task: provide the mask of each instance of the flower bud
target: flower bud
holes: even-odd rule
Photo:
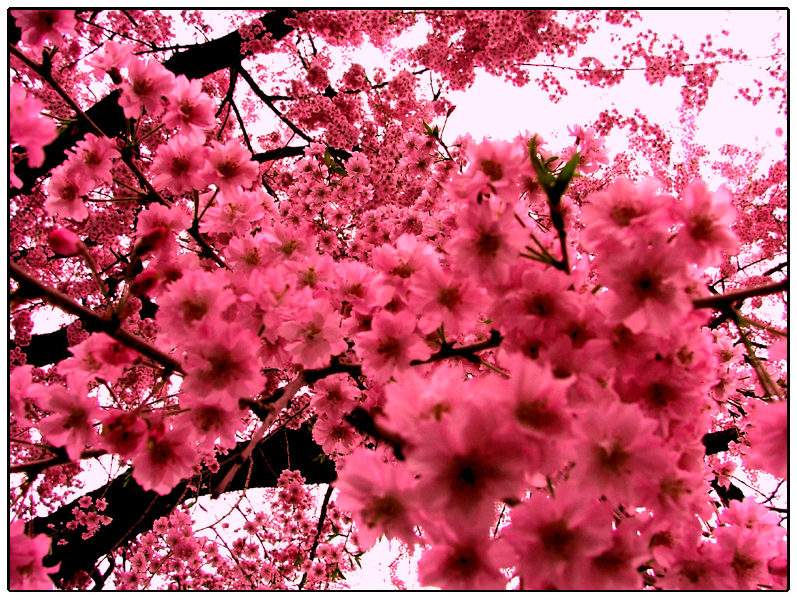
[[[147,295],[155,289],[160,279],[160,275],[153,269],[148,268],[141,272],[134,280],[131,285],[130,291],[132,295],[136,296]]]
[[[147,233],[141,236],[134,249],[134,255],[140,256],[157,249],[163,245],[168,240],[169,230],[165,227],[156,227]]]
[[[79,237],[74,233],[63,228],[59,228],[50,233],[48,237],[48,241],[51,248],[58,256],[69,257],[75,256],[81,253],[83,249],[83,244]]]

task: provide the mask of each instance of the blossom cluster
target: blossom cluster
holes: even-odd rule
[[[17,259],[59,282],[58,294],[83,299],[75,314],[102,316],[66,330],[70,356],[46,372],[31,365],[16,367],[10,377],[10,408],[19,460],[43,461],[40,448],[74,461],[107,453],[128,467],[141,488],[165,496],[185,481],[193,492],[204,466],[214,473],[228,451],[249,458],[256,441],[285,427],[306,427],[339,475],[321,510],[298,470],[282,472],[271,511],[249,513],[241,534],[224,552],[216,540],[196,536],[189,512],[177,509],[115,555],[115,582],[120,589],[147,588],[157,578],[173,589],[335,587],[356,559],[382,535],[424,548],[419,564],[419,583],[449,589],[682,589],[786,587],[785,540],[777,518],[751,499],[727,501],[737,466],[786,477],[787,407],[779,380],[785,344],[770,344],[763,361],[739,326],[747,355],[722,324],[708,326],[706,272],[727,269],[728,257],[753,242],[738,225],[751,210],[727,187],[712,189],[693,172],[683,171],[677,185],[664,175],[671,142],[640,113],[626,119],[607,111],[593,126],[573,126],[574,144],[557,153],[531,132],[506,141],[461,137],[449,146],[431,122],[454,111],[445,101],[419,100],[416,77],[406,69],[390,80],[355,64],[335,83],[325,52],[304,60],[307,76],[286,83],[296,101],[279,114],[292,128],[323,134],[324,143],[308,140],[299,159],[259,160],[248,136],[236,140],[226,119],[219,125],[211,92],[229,83],[228,118],[233,82],[187,79],[126,44],[108,42],[85,65],[117,95],[127,132],[116,137],[86,132],[29,202],[28,211],[48,226],[30,225],[19,209],[13,246],[41,240]],[[592,29],[587,17],[564,29],[549,11],[536,11],[513,30],[509,14],[442,11],[429,15],[434,35],[405,59],[444,74],[452,90],[468,86],[478,65],[524,84],[527,74],[516,61],[571,52]],[[56,130],[39,100],[16,83],[10,93],[10,139],[26,152],[29,167],[40,166]],[[414,15],[314,12],[297,16],[292,25],[339,41],[347,27],[365,31],[379,44],[413,23]],[[25,537],[21,520],[12,522],[12,588],[47,587],[46,539]],[[58,45],[77,28],[68,11],[12,11],[28,48]],[[636,177],[610,156],[603,137],[615,126],[632,128],[637,151],[652,150],[655,177]],[[85,540],[110,523],[102,501],[83,496],[66,528],[86,527]],[[661,60],[644,50],[648,80],[657,84],[687,58],[680,47]],[[737,426],[741,435],[723,458],[706,458],[704,435]],[[250,52],[271,52],[276,47],[257,24],[239,28]],[[20,311],[12,319],[16,348],[29,346],[32,316]],[[779,202],[785,166],[753,183]],[[726,317],[782,337],[777,329],[727,311]],[[594,82],[616,83],[594,58]],[[287,148],[287,139],[276,133],[268,142]],[[13,300],[29,302],[21,283]],[[783,243],[774,232],[762,245]],[[697,94],[711,84],[700,77]]]

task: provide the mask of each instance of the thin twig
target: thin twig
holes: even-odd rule
[[[310,564],[314,560],[323,524],[326,519],[328,505],[334,488],[330,483],[328,485],[322,505],[315,536],[309,556]],[[307,571],[305,571],[303,575],[298,589],[302,591],[307,579]]]

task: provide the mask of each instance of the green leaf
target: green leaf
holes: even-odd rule
[[[581,158],[580,154],[576,153],[561,170],[551,190],[551,200],[555,202],[559,201],[567,188],[571,180],[576,176],[575,172]]]
[[[130,481],[132,476],[133,470],[131,466],[123,475],[123,487],[126,487]]]
[[[530,160],[537,176],[540,184],[548,195],[554,181],[549,169],[540,160],[537,150],[537,140],[535,135],[529,143],[529,148]]]
[[[332,168],[334,164],[335,164],[333,159],[329,152],[329,148],[326,148],[323,157],[325,164],[328,168]]]

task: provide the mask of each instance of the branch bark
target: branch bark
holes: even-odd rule
[[[174,372],[182,372],[182,367],[178,361],[149,344],[143,339],[122,328],[119,322],[106,319],[74,301],[57,290],[43,283],[18,266],[14,261],[9,260],[9,274],[20,284],[20,288],[28,296],[32,291],[34,295],[43,297],[48,303],[68,313],[79,317],[88,331],[101,331],[138,352],[143,356],[151,359]]]
[[[215,474],[204,468],[199,475],[178,484],[167,496],[159,496],[153,491],[144,491],[133,479],[121,474],[108,484],[86,495],[94,499],[103,498],[107,503],[107,509],[102,513],[114,519],[109,525],[101,527],[95,535],[88,539],[82,539],[85,528],[67,529],[66,524],[75,519],[71,510],[79,505],[77,500],[47,516],[34,519],[32,525],[34,534],[44,533],[52,537],[51,553],[43,560],[46,566],[60,565],[60,570],[51,577],[63,587],[80,571],[91,574],[98,562],[115,549],[131,541],[139,534],[151,530],[156,519],[167,515],[184,500],[209,494],[223,480],[249,442],[241,442],[228,455],[216,457],[222,466]],[[336,476],[334,461],[320,459],[325,453],[313,440],[311,432],[306,427],[296,430],[285,429],[286,436],[274,436],[259,443],[254,451],[251,474],[245,469],[238,472],[228,485],[227,492],[253,488],[276,487],[279,475],[285,469],[289,468],[300,471],[308,484],[330,483]],[[195,486],[196,490],[189,489],[189,485]]]

